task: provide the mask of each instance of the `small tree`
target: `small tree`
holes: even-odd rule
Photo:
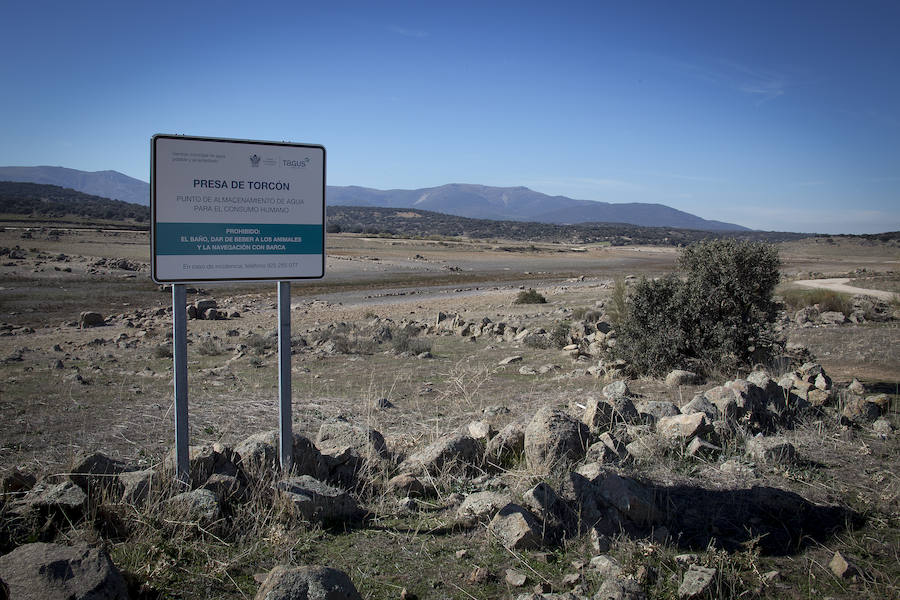
[[[672,275],[655,281],[643,280],[633,289],[624,320],[619,328],[616,354],[629,362],[636,373],[660,374],[676,367],[687,367],[708,371],[716,369],[728,370],[766,358],[780,346],[772,327],[777,310],[773,297],[779,278],[780,261],[775,247],[768,244],[739,242],[732,240],[715,240],[697,243],[682,250],[677,263],[681,276]]]

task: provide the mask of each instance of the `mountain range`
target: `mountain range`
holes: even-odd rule
[[[448,184],[436,187],[411,190],[384,190],[355,186],[328,186],[326,192],[327,204],[332,205],[419,209],[478,219],[527,221],[557,224],[598,223],[624,223],[643,226],[680,228],[713,231],[747,231],[740,225],[705,219],[661,204],[643,203],[612,203],[574,199],[564,196],[551,196],[523,187],[495,187],[472,184]],[[88,172],[60,167],[39,166],[35,167],[0,167],[0,181],[32,182],[62,186],[94,195],[145,205],[149,204],[149,184],[115,171]]]

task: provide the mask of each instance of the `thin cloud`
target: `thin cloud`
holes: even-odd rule
[[[390,31],[399,35],[412,38],[419,39],[423,39],[429,36],[428,32],[421,30],[417,30],[409,29],[397,26],[390,26]]]
[[[684,174],[656,172],[644,172],[643,174],[656,177],[670,178],[675,179],[698,182],[715,183],[725,183],[728,181],[723,179],[705,176],[699,176]]]
[[[758,99],[757,105],[773,100],[786,94],[788,88],[792,85],[784,74],[774,71],[749,66],[731,61],[721,60],[711,64],[699,64],[662,58],[663,62],[667,63],[675,70],[712,84],[729,88]]]

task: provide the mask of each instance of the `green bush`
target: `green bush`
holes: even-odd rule
[[[659,375],[677,367],[684,367],[706,372],[732,370],[740,366],[767,359],[781,346],[772,329],[778,308],[772,296],[779,279],[780,261],[775,247],[767,244],[738,242],[733,240],[712,240],[691,245],[682,251],[677,262],[678,273],[654,281],[643,279],[632,289],[624,317],[617,331],[616,355],[627,360],[635,373]]]
[[[546,298],[535,290],[533,288],[526,291],[520,291],[514,301],[514,304],[542,304],[547,302]]]

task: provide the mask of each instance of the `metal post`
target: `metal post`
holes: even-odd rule
[[[280,459],[280,464],[283,471],[289,471],[292,465],[293,440],[292,433],[291,347],[291,322],[290,305],[291,301],[290,282],[286,281],[278,281],[278,343],[279,365],[279,396],[280,400],[279,409]]]
[[[175,426],[175,443],[176,479],[184,483],[189,483],[189,443],[188,410],[187,357],[187,338],[186,291],[184,284],[172,284],[173,310],[173,352],[174,374]]]

